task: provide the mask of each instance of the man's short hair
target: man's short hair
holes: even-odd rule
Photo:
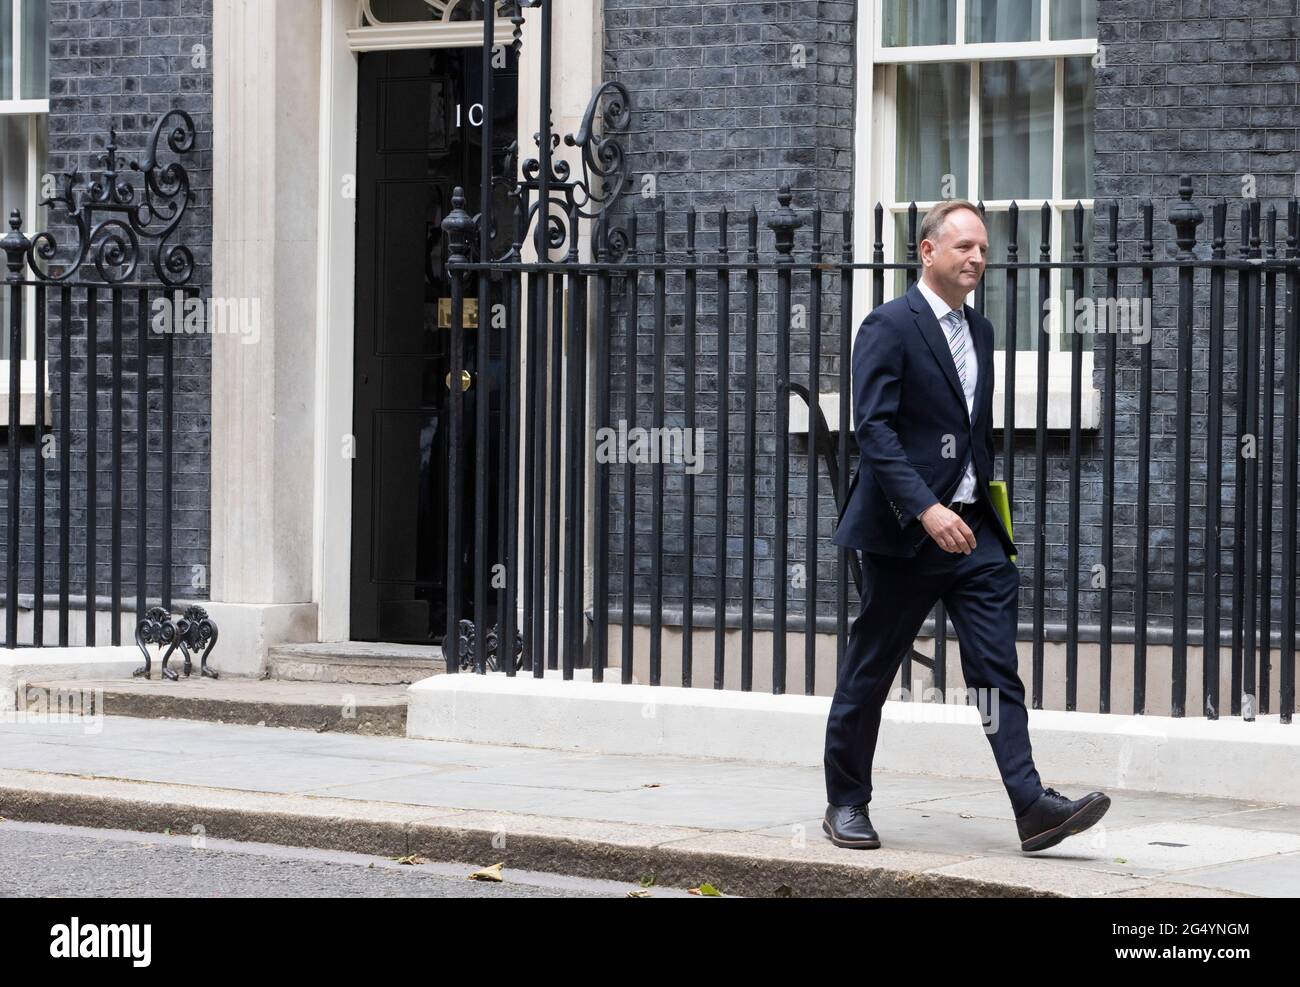
[[[937,235],[949,215],[957,210],[966,209],[971,211],[983,221],[983,217],[976,205],[967,200],[955,199],[943,201],[932,207],[926,214],[920,226],[917,244],[926,239],[930,239],[937,242]]]

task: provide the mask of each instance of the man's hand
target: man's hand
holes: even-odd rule
[[[920,517],[926,532],[947,552],[969,554],[974,550],[976,543],[973,533],[960,516],[941,504],[937,503],[926,510]]]

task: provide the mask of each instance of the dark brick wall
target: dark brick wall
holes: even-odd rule
[[[697,251],[716,257],[719,209],[730,211],[729,237],[734,259],[748,246],[747,213],[757,208],[760,250],[770,256],[773,238],[768,226],[780,184],[790,184],[797,210],[825,209],[823,250],[840,250],[841,211],[851,206],[853,137],[853,3],[811,1],[666,3],[647,0],[608,0],[605,9],[605,75],[628,85],[635,110],[628,145],[637,188],[618,208],[620,222],[636,210],[643,258],[654,252],[654,210],[664,208],[667,251],[677,258],[685,248],[686,210],[698,210]],[[706,466],[696,480],[696,596],[706,606],[714,600],[718,427],[717,275],[700,277],[697,353],[697,424],[705,434]],[[775,281],[764,275],[758,292],[757,555],[753,592],[758,610],[771,609],[773,594],[772,541],[775,514],[774,439]],[[746,365],[744,280],[734,277],[731,290],[728,557],[729,599],[739,605],[744,485],[743,383]],[[683,424],[685,352],[684,277],[668,277],[666,323],[666,425]],[[665,606],[680,608],[684,580],[683,467],[667,466],[665,472]],[[638,326],[637,423],[646,427],[653,422],[653,281],[642,281]],[[647,604],[650,593],[652,470],[638,468],[637,600]],[[619,319],[612,348],[614,421],[622,418],[626,391],[627,293],[616,296]],[[837,289],[823,302],[821,391],[837,390]],[[791,379],[808,385],[810,348],[807,328],[790,334]],[[791,516],[791,562],[803,560],[803,511]],[[613,470],[613,531],[622,532],[622,470]],[[820,520],[824,540],[832,531],[836,508],[827,488],[820,500]],[[824,559],[820,566],[823,600],[833,600],[833,569]],[[794,278],[794,301],[809,301],[807,271]],[[802,455],[791,466],[792,488],[806,488]],[[623,565],[620,533],[613,540],[615,583]],[[798,251],[806,257],[811,245],[811,229],[800,230]],[[657,196],[641,195],[644,176],[653,177]],[[791,450],[803,452],[803,439],[794,438]]]
[[[772,209],[775,187],[789,182],[797,194],[796,204],[843,210],[851,205],[853,85],[852,81],[854,4],[832,0],[666,3],[649,0],[606,0],[604,74],[629,86],[635,103],[632,145],[636,174],[654,174],[668,212],[677,214],[689,204],[701,209]]]
[[[127,161],[144,159],[148,137],[156,118],[176,107],[188,111],[197,125],[196,148],[183,158],[196,197],[176,241],[191,247],[197,264],[191,284],[206,299],[211,286],[212,0],[52,0],[47,5],[50,21],[50,103],[47,172],[57,177],[75,167],[85,177],[100,170],[109,126],[116,126],[119,155]],[[205,597],[209,556],[210,339],[204,334],[174,336],[174,553],[170,580],[178,595]],[[84,593],[86,581],[86,485],[87,297],[84,289],[74,289],[71,349],[72,466],[68,481],[72,502],[71,564],[72,593]],[[109,292],[101,289],[95,367],[98,384],[97,584],[100,595],[109,592],[111,451],[112,309]],[[123,595],[134,596],[136,524],[136,290],[124,292],[122,362],[123,469]],[[163,337],[151,334],[149,346],[149,429],[147,524],[149,597],[155,599],[163,582],[160,561],[162,496],[160,433]],[[59,383],[63,359],[58,291],[51,291],[49,309],[52,418],[57,429],[65,399]],[[57,456],[47,461],[47,594],[57,586],[58,571],[54,562],[60,485]],[[28,443],[23,450],[24,491],[24,567],[30,566],[33,450]],[[75,237],[59,213],[44,209],[38,225],[56,232],[65,258]],[[146,240],[137,279],[153,281],[150,245]],[[140,174],[122,168],[124,179],[142,192]],[[32,592],[32,576],[29,568],[20,582],[20,592]],[[84,280],[97,280],[92,262],[83,269]],[[176,159],[164,149],[163,161]]]

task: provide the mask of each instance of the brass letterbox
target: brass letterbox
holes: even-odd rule
[[[463,309],[462,328],[471,329],[478,329],[478,300],[468,298],[463,300]],[[438,303],[438,325],[440,329],[450,329],[452,316],[452,300],[448,298],[439,298]]]

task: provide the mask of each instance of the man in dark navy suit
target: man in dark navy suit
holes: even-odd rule
[[[866,809],[871,796],[871,770],[883,705],[899,666],[936,601],[942,599],[958,635],[965,686],[978,690],[991,727],[986,732],[1015,815],[1023,851],[1043,850],[1096,823],[1109,808],[1109,797],[1096,791],[1074,801],[1041,784],[1032,758],[1023,685],[1018,675],[1016,643],[1019,573],[1009,556],[1017,549],[991,503],[987,482],[993,477],[993,324],[963,302],[983,275],[988,244],[982,217],[970,202],[951,200],[930,209],[920,228],[921,279],[906,294],[875,309],[862,323],[854,343],[852,371],[855,429],[861,455],[833,541],[864,552],[861,610],[853,624],[828,719],[824,761],[828,806],[822,828],[835,845],[861,849],[881,846]]]

